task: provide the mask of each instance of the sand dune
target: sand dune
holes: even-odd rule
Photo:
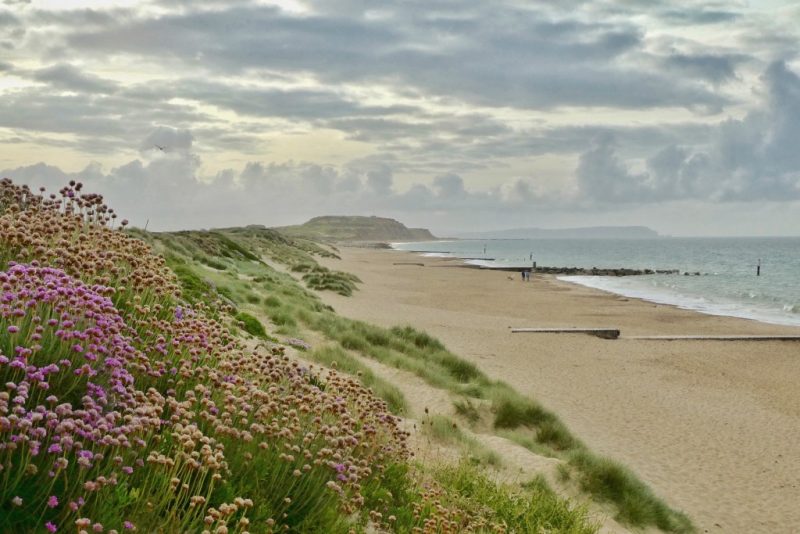
[[[594,450],[620,460],[633,469],[673,506],[687,511],[702,532],[797,532],[800,527],[800,349],[800,342],[736,342],[605,340],[582,335],[510,334],[509,326],[566,327],[617,327],[626,335],[706,334],[800,334],[800,329],[739,319],[710,316],[616,296],[543,277],[526,284],[508,273],[455,268],[450,261],[424,258],[425,267],[392,264],[421,260],[410,253],[344,248],[342,261],[328,260],[328,266],[357,274],[365,283],[352,298],[325,296],[340,314],[383,325],[410,324],[437,336],[453,351],[480,366],[485,372],[532,396],[560,415],[570,428]]]

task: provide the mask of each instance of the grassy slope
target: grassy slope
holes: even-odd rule
[[[273,325],[275,335],[303,337],[309,330],[327,339],[331,345],[310,352],[309,357],[328,367],[334,362],[345,372],[361,375],[362,382],[385,399],[396,413],[404,413],[405,402],[397,388],[381,380],[349,353],[354,353],[415,374],[434,387],[450,391],[460,396],[456,409],[476,426],[493,427],[496,433],[513,440],[537,453],[561,458],[568,463],[562,473],[599,501],[614,503],[619,521],[634,526],[655,526],[665,531],[684,532],[693,530],[687,516],[671,509],[654,495],[633,473],[613,461],[595,456],[550,412],[504,383],[491,380],[477,368],[448,351],[440,342],[424,333],[408,327],[383,328],[341,317],[287,274],[276,271],[258,260],[261,256],[286,264],[290,270],[309,273],[319,267],[313,255],[331,256],[336,253],[311,242],[293,239],[263,228],[250,227],[212,232],[186,232],[163,234],[139,234],[159,249],[179,276],[187,294],[201,300],[204,288],[213,288],[238,308],[242,329],[266,341],[271,336],[257,327],[255,316],[268,316]],[[350,291],[338,291],[348,295],[358,282],[346,273],[330,272],[334,282],[325,287],[305,279],[310,288],[340,290],[339,283],[347,283]],[[445,423],[432,421],[433,431],[441,437]],[[488,411],[475,409],[477,405],[490,407]]]

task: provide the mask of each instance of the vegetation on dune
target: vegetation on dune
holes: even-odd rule
[[[484,464],[498,467],[502,464],[502,460],[498,454],[481,444],[473,437],[460,428],[456,422],[445,416],[435,414],[427,417],[421,422],[423,432],[435,440],[441,443],[458,446],[463,452],[466,460],[479,465]]]
[[[530,533],[537,532],[556,532],[574,534],[588,534],[596,532],[598,527],[588,520],[585,508],[571,507],[565,499],[560,498],[540,479],[525,486],[528,491],[520,492],[493,481],[484,475],[474,466],[467,463],[454,467],[445,467],[438,469],[435,475],[438,482],[464,498],[466,502],[460,505],[468,509],[472,503],[480,503],[489,518],[496,522],[507,525],[508,532]]]
[[[402,392],[367,368],[356,354],[416,374],[428,383],[457,394],[456,411],[471,425],[487,425],[534,451],[564,458],[570,467],[563,472],[599,499],[615,503],[620,521],[678,532],[692,529],[688,519],[668,508],[625,468],[591,454],[552,413],[448,351],[437,339],[408,326],[386,329],[341,317],[288,275],[273,270],[259,259],[287,251],[289,269],[303,274],[308,287],[351,294],[358,278],[320,266],[312,256],[336,255],[319,245],[296,242],[259,227],[201,232],[153,233],[111,230],[115,216],[96,195],[83,194],[78,183],[62,189],[60,198],[48,199],[4,180],[0,185],[0,268],[3,284],[0,355],[0,376],[7,390],[0,393],[0,529],[49,529],[65,526],[150,529],[166,524],[185,530],[270,532],[285,527],[299,531],[358,531],[371,522],[399,532],[419,527],[431,531],[546,528],[559,532],[593,531],[583,511],[544,496],[541,486],[521,492],[498,486],[469,466],[422,474],[409,463],[405,437],[393,415],[408,410]],[[433,416],[422,426],[433,439],[455,444],[478,465],[498,465],[501,461],[450,419]],[[239,329],[267,343],[278,343],[258,317],[265,317],[311,360],[334,370],[315,372],[287,359],[278,344],[266,356],[250,352],[231,332]],[[322,335],[329,343],[313,350],[301,338],[306,330]],[[163,256],[151,253],[144,240]],[[449,505],[433,507],[433,499]]]
[[[277,339],[267,333],[262,323],[255,317],[245,312],[239,311],[234,317],[245,332],[255,337],[269,341],[278,342]]]
[[[4,384],[0,397],[0,531],[217,532],[491,532],[522,531],[535,524],[554,532],[593,532],[584,512],[553,496],[545,498],[532,489],[499,487],[471,466],[422,471],[409,461],[408,436],[391,410],[402,413],[405,405],[401,392],[373,374],[345,350],[343,343],[305,353],[337,369],[313,370],[286,356],[284,347],[274,343],[269,350],[251,348],[231,332],[232,325],[263,341],[271,338],[259,316],[265,314],[281,329],[294,332],[312,322],[321,329],[335,327],[332,310],[287,275],[274,271],[258,260],[262,251],[219,231],[158,234],[112,229],[115,216],[98,195],[83,194],[81,185],[72,183],[52,199],[5,180],[0,183],[0,383]],[[416,350],[415,359],[441,346],[407,329],[381,332],[356,323],[347,332],[354,347],[361,332],[386,351]],[[472,371],[459,370],[441,353],[435,366],[454,382],[471,380]],[[144,241],[164,254],[156,256]]]
[[[316,263],[302,262],[292,266],[291,271],[296,272],[303,273],[302,278],[309,288],[316,290],[330,290],[344,296],[351,296],[353,291],[357,289],[356,283],[361,283],[360,279],[352,274],[339,271],[333,271]]]
[[[334,247],[325,247],[302,237],[291,237],[275,230],[259,226],[248,226],[241,228],[218,229],[217,231],[241,243],[253,251],[279,263],[291,266],[300,263],[316,263],[314,257],[332,258],[339,259]]]
[[[332,367],[359,378],[361,382],[378,396],[386,401],[391,411],[399,416],[407,413],[407,404],[403,394],[397,387],[378,377],[367,367],[358,360],[339,347],[333,346],[327,346],[312,351],[308,356],[313,360],[327,367]]]
[[[390,523],[370,514],[364,503],[375,502],[385,473],[407,462],[406,436],[383,402],[355,380],[334,371],[315,374],[283,356],[280,346],[267,353],[250,351],[228,331],[235,321],[224,304],[215,303],[215,315],[204,303],[217,297],[220,285],[201,278],[184,258],[172,263],[185,267],[179,279],[140,240],[111,229],[112,215],[98,196],[82,194],[80,184],[72,184],[51,201],[4,180],[0,186],[0,276],[3,294],[0,304],[0,380],[4,385],[0,399],[0,531],[124,531],[269,532],[283,530],[345,532],[362,530],[369,523],[391,529]],[[454,512],[429,505],[421,494],[424,511],[408,520],[413,529]],[[262,333],[249,316],[239,314],[239,320],[255,334]],[[196,303],[182,295],[178,286],[186,286]],[[228,293],[237,299],[236,284],[229,284]],[[227,251],[241,252],[228,244]]]
[[[608,501],[616,504],[619,510],[619,517],[623,522],[636,526],[654,525],[666,532],[689,532],[693,530],[691,522],[687,516],[673,511],[653,495],[652,491],[629,470],[617,463],[593,455],[584,450],[574,452],[570,460],[570,465],[575,468],[581,488]]]
[[[261,309],[282,334],[300,336],[303,329],[311,330],[338,344],[337,359],[349,367],[347,372],[356,374],[360,371],[370,379],[363,366],[347,353],[352,352],[417,375],[434,387],[446,389],[460,396],[459,405],[477,425],[482,417],[472,405],[473,400],[488,404],[492,419],[490,423],[500,434],[537,453],[563,458],[577,474],[587,480],[596,478],[601,467],[612,465],[623,471],[622,466],[610,460],[596,457],[576,438],[556,416],[531,399],[520,394],[504,383],[491,380],[474,365],[449,352],[443,344],[429,335],[409,326],[400,326],[387,329],[337,315],[314,294],[298,286],[290,276],[272,271],[268,274],[256,275],[251,282],[239,281],[235,283],[262,291],[266,296]],[[653,496],[646,486],[632,475],[620,481],[626,491],[613,493],[601,492],[595,484],[581,484],[582,488],[599,500],[612,502],[618,509],[618,520],[635,525],[670,525],[666,530],[681,532],[692,529],[685,517]],[[373,381],[373,390],[397,410],[400,402],[394,392],[377,387]],[[672,519],[657,523],[648,519],[639,524],[639,518],[655,518],[660,515]],[[331,347],[315,355],[331,355]],[[595,461],[577,461],[581,458],[590,458]],[[303,266],[297,269],[301,272],[311,267]],[[638,514],[630,508],[642,508]],[[327,362],[338,361],[328,357]]]

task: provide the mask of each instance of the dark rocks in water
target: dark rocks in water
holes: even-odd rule
[[[543,266],[535,268],[537,273],[567,275],[581,275],[604,276],[632,276],[662,274],[679,274],[679,270],[663,270],[641,269],[619,268],[601,268],[557,267],[551,267]]]

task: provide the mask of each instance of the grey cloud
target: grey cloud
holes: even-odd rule
[[[692,82],[626,67],[620,57],[634,48],[640,48],[641,36],[637,28],[571,21],[554,21],[535,11],[514,9],[509,4],[489,7],[475,6],[462,10],[463,18],[454,29],[453,20],[424,17],[409,6],[391,6],[383,17],[364,18],[329,15],[292,16],[268,6],[236,7],[222,11],[173,14],[155,18],[127,19],[99,30],[72,29],[67,42],[86,53],[134,53],[170,61],[196,63],[198,58],[217,69],[240,73],[255,69],[274,69],[299,73],[311,72],[327,82],[379,81],[421,88],[422,90],[491,106],[548,107],[563,105],[607,105],[630,108],[653,106],[697,106],[718,110],[727,100]]]
[[[435,177],[433,181],[433,185],[439,196],[455,199],[462,198],[468,194],[464,187],[463,179],[458,175],[451,173],[440,175]]]
[[[175,84],[170,84],[166,86],[148,87],[147,92],[160,98],[170,95],[177,97],[194,99],[245,115],[268,117],[281,117],[298,119],[324,119],[343,116],[387,116],[418,111],[416,107],[402,105],[380,106],[363,105],[348,98],[337,92],[323,89],[286,89],[260,88],[209,82],[198,80],[188,80]]]
[[[602,137],[597,139],[590,149],[581,154],[576,172],[576,176],[582,195],[599,202],[610,201],[638,201],[649,200],[650,195],[646,183],[649,177],[645,174],[631,172],[615,153],[613,139],[609,137]]]
[[[117,8],[96,9],[88,8],[81,9],[67,9],[57,10],[35,9],[25,16],[32,26],[44,25],[61,26],[67,27],[96,28],[109,27],[121,20],[129,20],[135,16],[137,11],[133,9]]]
[[[800,137],[800,77],[781,61],[770,64],[762,77],[766,92],[766,100],[761,108],[752,111],[741,120],[729,119],[720,123],[711,131],[710,142],[706,149],[676,146],[667,146],[647,160],[647,172],[635,173],[617,155],[613,141],[603,138],[581,155],[577,175],[583,196],[604,202],[657,201],[676,199],[699,198],[715,201],[788,201],[800,199],[800,153],[797,149],[797,141]]]
[[[95,95],[83,93],[71,94],[56,94],[49,88],[26,88],[6,92],[0,96],[5,110],[0,116],[0,126],[31,132],[75,134],[75,145],[92,153],[131,148],[132,139],[141,138],[157,124],[169,123],[177,126],[203,122],[215,122],[211,118],[184,105],[157,100],[139,100],[113,95]]]
[[[712,83],[717,84],[736,78],[736,66],[746,58],[742,55],[684,54],[674,54],[665,58],[663,62],[664,66],[671,70],[707,80]]]
[[[676,60],[679,76],[662,68],[634,68],[630,57],[644,54],[644,30],[629,23],[584,21],[563,11],[557,18],[538,6],[519,7],[503,1],[494,6],[446,1],[432,4],[416,2],[363,3],[359,2],[324,3],[313,16],[295,16],[270,6],[203,2],[212,12],[190,10],[188,3],[163,16],[128,10],[31,11],[25,22],[34,30],[43,25],[53,49],[64,57],[82,53],[106,59],[110,53],[130,54],[125,61],[157,61],[175,77],[131,85],[118,85],[64,62],[26,75],[78,95],[66,95],[43,89],[5,92],[0,98],[11,112],[0,118],[0,124],[22,131],[74,134],[74,147],[97,155],[133,146],[158,123],[195,130],[200,150],[246,150],[252,156],[265,148],[257,134],[276,125],[262,119],[303,122],[303,127],[340,129],[352,140],[374,144],[380,155],[400,157],[397,168],[431,174],[502,166],[501,158],[582,150],[590,139],[608,128],[601,125],[583,128],[514,128],[486,113],[443,114],[425,110],[432,98],[467,110],[470,102],[493,107],[545,108],[574,105],[647,109],[652,106],[685,106],[705,113],[718,111],[729,101],[700,81],[685,81],[688,70],[701,68],[695,55]],[[689,129],[682,126],[614,128],[624,153],[645,147],[673,142]],[[374,105],[358,100],[351,88],[374,83],[418,101],[412,105]],[[278,89],[225,80],[225,74],[240,74],[260,81],[283,82],[294,76],[309,80],[308,87]],[[197,106],[182,104],[187,100],[237,113],[236,125],[199,111]],[[724,65],[708,65],[704,79],[726,77]],[[214,70],[214,78],[198,76],[201,69]],[[660,56],[647,56],[655,66]]]
[[[717,24],[731,22],[742,17],[741,13],[733,11],[723,10],[703,9],[699,10],[691,9],[683,9],[679,10],[666,10],[661,13],[661,17],[665,20],[672,23],[683,25],[691,24],[698,25]]]
[[[118,88],[117,84],[94,75],[83,72],[72,65],[66,64],[58,64],[45,68],[39,69],[32,74],[32,78],[38,81],[48,83],[56,88],[71,90],[80,92],[95,93],[112,93]]]
[[[21,23],[18,17],[14,16],[13,14],[8,11],[4,10],[0,10],[0,28],[4,29],[4,30],[10,27],[15,27],[20,25]]]

